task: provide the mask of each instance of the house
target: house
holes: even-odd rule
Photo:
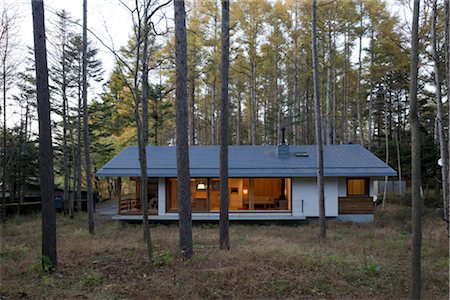
[[[278,146],[229,146],[229,220],[302,220],[319,216],[316,176],[316,145],[290,145],[282,144]],[[376,177],[397,175],[395,171],[361,145],[324,145],[325,204],[327,217],[358,221],[373,221],[373,208],[374,196],[373,181]],[[148,197],[150,220],[178,220],[176,150],[175,146],[147,146],[148,177]],[[191,185],[192,220],[219,220],[219,146],[191,146],[189,150]],[[119,197],[118,212],[114,218],[120,220],[137,220],[142,219],[140,196],[140,171],[137,146],[131,146],[125,148],[98,171],[96,176],[126,178],[135,186],[125,197]]]

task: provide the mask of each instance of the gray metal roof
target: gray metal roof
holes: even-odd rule
[[[316,145],[289,145],[289,158],[277,158],[277,146],[265,146],[229,146],[229,177],[313,177],[317,175],[316,162]],[[351,144],[349,145],[324,145],[324,175],[328,177],[373,176],[395,176],[396,172],[373,154],[360,145]],[[189,150],[190,170],[191,177],[219,177],[219,146],[191,146]],[[174,146],[147,146],[148,177],[177,177],[176,160],[176,150]],[[137,146],[130,146],[125,148],[98,171],[97,176],[107,177],[114,176],[140,176],[140,171]],[[294,154],[301,152],[307,153],[308,157],[298,157]]]

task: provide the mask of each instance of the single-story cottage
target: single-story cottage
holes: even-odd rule
[[[229,220],[302,220],[319,216],[319,208],[316,178],[317,174],[317,153],[315,145],[290,145],[282,144],[278,146],[261,145],[257,146],[229,146]],[[325,204],[327,217],[358,221],[373,221],[374,199],[373,178],[384,176],[395,176],[397,172],[359,144],[347,145],[324,145]],[[148,146],[146,150],[148,166],[148,199],[150,220],[178,220],[176,150],[175,146]],[[190,146],[189,150],[191,185],[192,220],[219,220],[219,146]],[[127,177],[132,180],[135,188],[126,197],[119,197],[118,212],[114,218],[120,220],[142,220],[140,193],[141,180],[137,146],[131,146],[125,148],[98,171],[96,176],[107,177]]]

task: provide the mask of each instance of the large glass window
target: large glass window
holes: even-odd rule
[[[369,182],[367,178],[350,178],[352,179],[347,179],[347,196],[369,196]]]
[[[275,210],[282,211],[291,210],[291,178],[229,178],[229,207],[230,211],[260,211]],[[212,212],[219,211],[220,191],[220,182],[218,178],[191,178],[191,204],[193,212]],[[166,180],[167,186],[167,207],[169,212],[173,212],[178,210],[178,201],[177,182],[176,178],[171,178]]]

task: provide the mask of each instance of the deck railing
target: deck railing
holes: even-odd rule
[[[121,199],[118,213],[121,214],[135,214],[137,215],[142,214],[142,210],[141,201],[140,199],[130,198],[126,199]],[[154,215],[158,213],[157,204],[157,199],[153,198],[155,199],[150,199],[148,202],[148,213]]]

